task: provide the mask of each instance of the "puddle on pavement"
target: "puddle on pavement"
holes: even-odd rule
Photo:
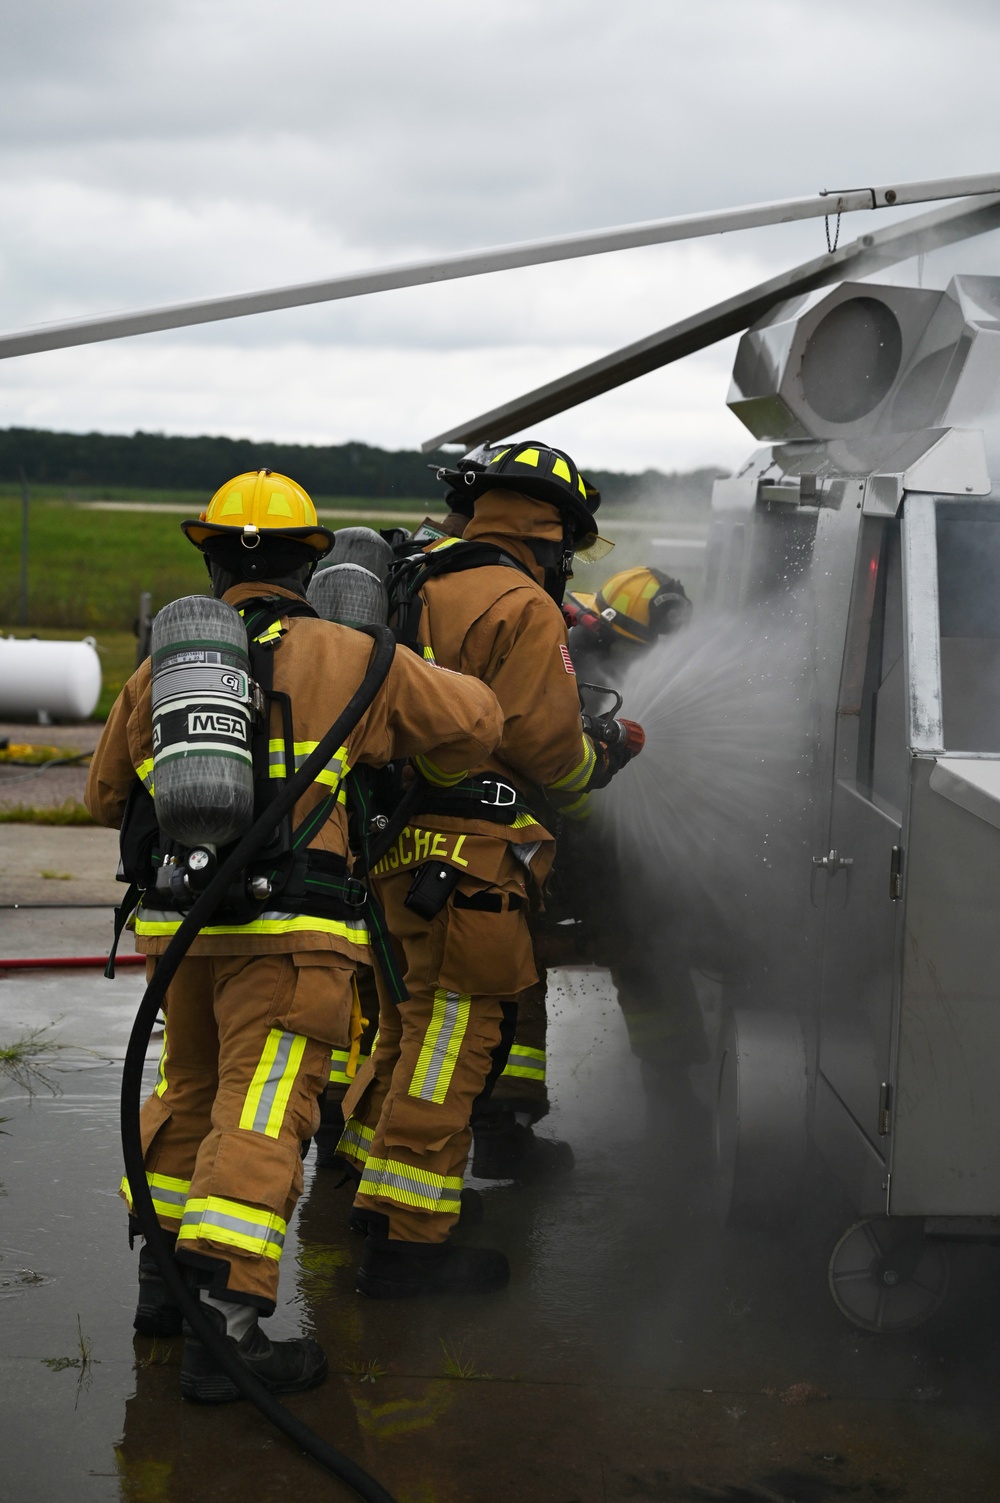
[[[384,1481],[401,1502],[596,1503],[649,1499],[767,1503],[996,1501],[1000,1449],[994,1418],[1000,1385],[994,1362],[1000,1326],[993,1296],[1000,1260],[989,1248],[957,1251],[949,1302],[929,1326],[901,1337],[868,1337],[842,1321],[826,1292],[826,1256],[846,1222],[822,1195],[797,1234],[720,1233],[697,1164],[654,1145],[636,1067],[608,991],[592,976],[566,977],[552,1037],[556,1104],[542,1131],[572,1141],[578,1168],[552,1186],[485,1186],[486,1220],[467,1238],[507,1249],[515,1271],[510,1289],[491,1299],[405,1304],[366,1302],[352,1292],[360,1243],[346,1229],[350,1191],[307,1159],[307,1187],[288,1241],[273,1336],[314,1332],[327,1350],[332,1375],[321,1389],[289,1400],[296,1413]],[[202,1410],[181,1404],[176,1390],[180,1344],[132,1337],[135,1269],[119,1201],[118,1069],[81,1054],[60,1059],[59,1096],[0,1090],[0,1448],[0,1497],[23,1503],[73,1496],[74,1503],[234,1503],[282,1501],[303,1489],[321,1502],[350,1496],[298,1454],[245,1404]]]

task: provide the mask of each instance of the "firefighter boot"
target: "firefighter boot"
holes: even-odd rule
[[[351,1232],[372,1236],[387,1237],[389,1223],[386,1214],[364,1208],[352,1207],[349,1219],[349,1228]],[[460,1211],[457,1226],[467,1229],[481,1223],[484,1217],[484,1209],[481,1195],[475,1190],[470,1188],[461,1190],[460,1201]]]
[[[356,1291],[371,1298],[390,1299],[434,1295],[479,1294],[498,1291],[508,1284],[510,1271],[507,1258],[497,1250],[475,1247],[458,1247],[445,1243],[409,1242],[370,1235],[366,1239],[357,1276]]]
[[[489,1114],[473,1124],[474,1144],[471,1174],[480,1179],[531,1181],[554,1177],[567,1173],[574,1167],[574,1156],[569,1143],[535,1136],[530,1125],[519,1120],[514,1112]]]
[[[169,1338],[181,1335],[182,1319],[180,1309],[176,1305],[149,1246],[144,1242],[139,1251],[138,1266],[139,1294],[133,1325],[136,1332],[144,1336]],[[176,1242],[176,1236],[163,1231],[163,1236],[172,1252]]]
[[[209,1298],[203,1288],[200,1292],[202,1310],[223,1340],[227,1341],[250,1373],[272,1393],[299,1392],[317,1386],[327,1375],[327,1358],[318,1343],[308,1337],[272,1343],[259,1326],[257,1310],[252,1306]],[[230,1402],[243,1397],[241,1390],[218,1365],[211,1351],[186,1326],[180,1376],[181,1396],[190,1402],[209,1404]]]

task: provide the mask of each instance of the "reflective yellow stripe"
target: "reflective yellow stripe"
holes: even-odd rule
[[[590,817],[590,795],[585,792],[575,800],[568,804],[560,806],[560,814],[572,820],[583,820]]]
[[[278,1261],[281,1255],[287,1230],[286,1222],[275,1214],[220,1197],[210,1196],[206,1198],[188,1201],[178,1235],[178,1243],[197,1239],[239,1248],[252,1254]]]
[[[266,645],[278,639],[286,629],[282,627],[280,619],[273,622],[253,639],[258,643]]]
[[[351,1060],[352,1050],[334,1049],[331,1053],[331,1063],[329,1079],[331,1084],[345,1085],[353,1083],[359,1065],[366,1061],[370,1056],[359,1050],[352,1069]]]
[[[190,1181],[174,1177],[147,1172],[146,1176],[155,1210],[157,1215],[169,1219],[181,1220],[185,1207],[190,1188]],[[123,1177],[119,1188],[127,1202],[130,1212],[133,1205],[131,1190],[127,1177]]]
[[[141,763],[135,768],[136,774],[152,796],[154,790],[153,769],[154,763],[153,758],[148,758]]]
[[[374,1129],[365,1126],[357,1119],[352,1116],[346,1120],[344,1131],[337,1145],[336,1153],[353,1159],[363,1165],[368,1157],[370,1146],[374,1138]]]
[[[363,921],[350,924],[344,921],[320,918],[312,915],[296,915],[288,914],[269,918],[265,916],[242,925],[218,925],[206,927],[199,931],[200,936],[231,935],[264,935],[309,932],[330,933],[359,946],[367,946],[369,942],[368,930]],[[136,936],[163,937],[174,934],[180,926],[181,918],[164,914],[159,918],[145,917],[140,909],[135,922]]]
[[[316,776],[314,781],[336,788],[348,774],[350,767],[347,757],[347,746],[341,746],[325,767]],[[284,740],[278,738],[271,738],[268,745],[269,778],[283,779],[286,775]],[[318,745],[318,741],[295,741],[293,745],[296,772]],[[342,793],[338,801],[346,804],[346,794]]]
[[[436,659],[433,647],[429,645],[424,645],[422,652],[423,659],[436,664]]]
[[[596,762],[596,754],[593,746],[588,737],[582,735],[583,753],[583,758],[572,771],[548,786],[550,791],[559,791],[570,792],[584,788],[589,781]]]
[[[461,1177],[446,1177],[418,1169],[398,1160],[368,1158],[358,1189],[358,1194],[386,1199],[414,1208],[447,1214],[456,1214],[460,1211]]]
[[[450,773],[443,770],[427,756],[417,755],[414,759],[414,763],[419,773],[429,782],[436,786],[443,787],[451,787],[462,781],[466,775],[466,770]]]
[[[441,1104],[445,1100],[468,1024],[472,997],[438,988],[435,993],[432,1016],[408,1090],[408,1096]]]
[[[165,1024],[163,1034],[163,1040],[158,1063],[157,1079],[154,1088],[154,1094],[159,1097],[163,1096],[167,1089],[166,1065],[167,1061],[167,1030]]]
[[[503,1074],[510,1077],[536,1080],[544,1082],[546,1078],[546,1056],[544,1051],[515,1044],[511,1049],[509,1059]]]
[[[271,1028],[246,1097],[239,1123],[239,1129],[258,1132],[272,1138],[279,1136],[290,1094],[301,1063],[307,1038],[278,1028]]]
[[[530,814],[521,814],[517,816],[509,827],[513,829],[521,829],[531,827],[542,828],[538,821]]]

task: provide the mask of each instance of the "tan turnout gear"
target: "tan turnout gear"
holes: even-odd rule
[[[349,1052],[360,1022],[352,971],[369,957],[368,934],[363,918],[343,920],[282,911],[279,894],[261,916],[247,923],[212,922],[197,936],[167,992],[166,1036],[159,1080],[140,1115],[148,1177],[161,1225],[178,1236],[178,1256],[212,1267],[222,1296],[273,1309],[284,1230],[301,1188],[299,1144],[318,1124],[317,1098],[330,1076],[332,1049]],[[497,701],[483,683],[438,671],[411,653],[399,651],[371,705],[330,763],[294,808],[293,827],[333,791],[339,790],[334,810],[308,848],[347,857],[347,814],[342,785],[352,766],[423,755],[450,777],[482,762],[499,738],[502,721]],[[223,596],[231,606],[275,596],[274,620],[256,639],[274,642],[274,689],[291,697],[297,764],[310,754],[348,702],[365,673],[373,645],[367,636],[313,617],[281,615],[281,600],[301,598],[274,585],[239,584]],[[136,777],[153,793],[149,662],[130,678],[114,706],[92,762],[86,792],[87,807],[100,824],[119,825]],[[181,921],[178,912],[160,911],[152,893],[135,915],[136,948],[152,956],[162,952]],[[277,711],[270,724],[270,776],[287,776]]]
[[[379,1038],[373,1059],[344,1099],[346,1126],[339,1150],[362,1173],[357,1206],[388,1214],[392,1239],[443,1242],[455,1218],[470,1138],[470,1113],[492,1070],[502,1067],[511,1038],[500,1036],[505,1011],[512,1022],[514,998],[537,981],[528,924],[530,890],[544,881],[553,860],[554,836],[543,822],[546,799],[571,818],[586,815],[586,788],[596,764],[594,748],[582,731],[579,699],[560,610],[541,585],[542,574],[526,539],[561,540],[563,526],[554,507],[505,490],[481,496],[463,539],[496,544],[528,568],[530,576],[506,565],[486,565],[429,578],[421,589],[420,649],[445,668],[481,679],[493,689],[504,713],[504,732],[497,749],[469,770],[503,779],[538,813],[519,812],[507,825],[459,814],[419,813],[372,873],[394,937],[403,950],[410,1000],[395,1008],[381,984]],[[421,920],[404,905],[415,870],[430,860],[459,871],[458,885],[436,919]],[[427,781],[446,789],[453,780],[427,756],[415,761]],[[464,546],[449,539],[428,549]]]

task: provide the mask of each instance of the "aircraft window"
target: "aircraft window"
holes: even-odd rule
[[[1000,752],[1000,522],[945,504],[937,508],[938,573],[944,744],[949,751]]]
[[[862,711],[859,732],[858,784],[869,796],[898,812],[903,809],[906,795],[907,771],[903,647],[903,598],[899,523],[887,523],[880,553],[862,701]]]

